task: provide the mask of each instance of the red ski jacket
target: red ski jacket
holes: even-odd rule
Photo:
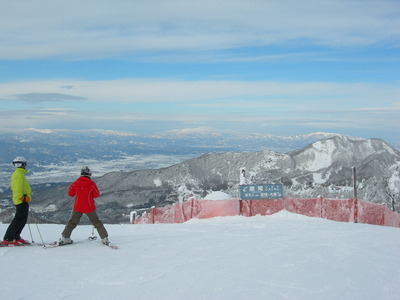
[[[96,183],[89,178],[84,176],[81,176],[74,182],[70,185],[68,192],[68,196],[75,197],[74,206],[74,210],[78,212],[84,213],[88,213],[93,212],[96,208],[94,198],[100,197],[100,193],[96,184]]]

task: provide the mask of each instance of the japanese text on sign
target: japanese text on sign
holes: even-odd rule
[[[259,199],[276,199],[283,198],[283,185],[281,184],[268,184],[266,185],[240,185],[240,199],[244,200]]]

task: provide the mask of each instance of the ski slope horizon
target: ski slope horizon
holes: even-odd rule
[[[116,251],[101,245],[99,241],[86,241],[92,233],[92,227],[87,225],[78,226],[72,234],[75,245],[47,249],[37,246],[0,248],[0,268],[7,271],[7,278],[2,280],[2,299],[168,299],[328,299],[400,299],[399,287],[400,283],[400,237],[398,228],[349,223],[344,223],[309,217],[282,211],[273,215],[249,217],[221,217],[204,220],[194,219],[182,224],[120,225],[106,225],[111,241],[121,248]],[[38,224],[45,243],[57,240],[64,225]],[[40,241],[36,225],[30,224],[35,243]],[[23,234],[23,238],[30,239],[29,229],[26,225]],[[5,232],[8,224],[0,224],[1,232]]]

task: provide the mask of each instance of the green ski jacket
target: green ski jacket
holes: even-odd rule
[[[11,177],[11,183],[10,183],[13,196],[13,203],[16,205],[20,204],[24,202],[30,202],[31,200],[32,193],[31,188],[25,176],[25,175],[29,172],[22,168],[16,168],[14,172]]]

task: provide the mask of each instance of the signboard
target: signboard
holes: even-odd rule
[[[281,184],[267,184],[265,185],[240,185],[240,199],[244,200],[265,199],[276,199],[283,198],[283,185]]]

